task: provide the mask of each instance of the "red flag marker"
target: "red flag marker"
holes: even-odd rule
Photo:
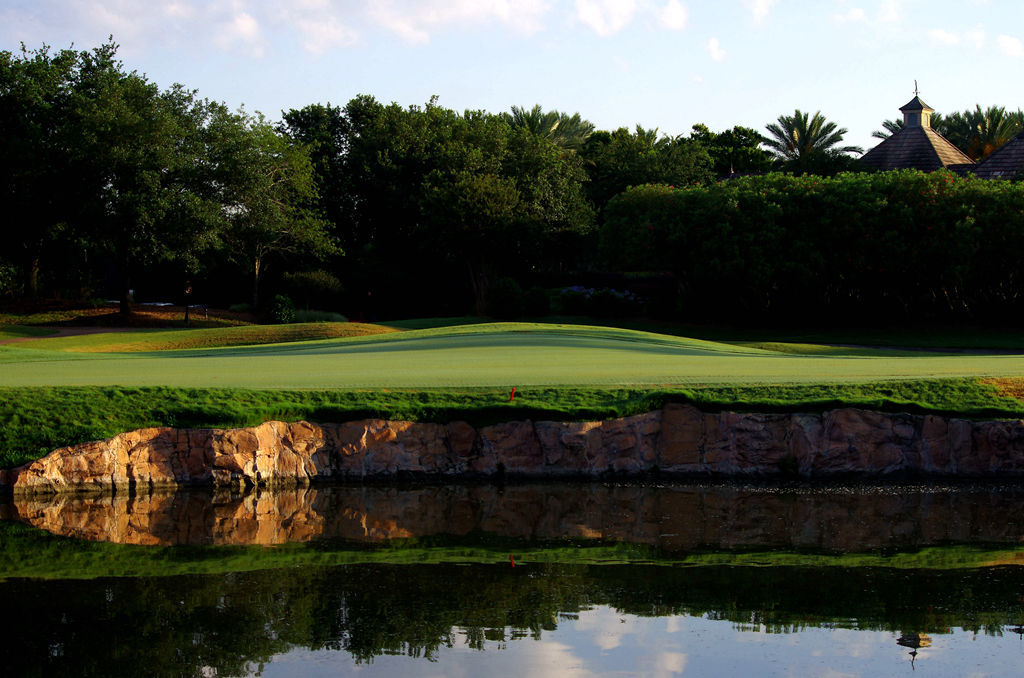
[[[514,398],[515,394],[515,387],[513,387],[511,393],[509,402],[512,402]]]
[[[513,568],[514,567],[516,566],[514,560],[513,554],[510,554],[509,557],[510,562]]]

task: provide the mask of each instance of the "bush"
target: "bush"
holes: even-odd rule
[[[287,292],[295,299],[299,300],[301,306],[308,310],[313,306],[326,307],[337,306],[343,289],[340,279],[326,271],[322,270],[284,273],[283,283]]]
[[[523,307],[524,315],[531,317],[540,317],[547,316],[551,310],[551,301],[548,293],[540,287],[534,286],[523,295]]]
[[[302,323],[329,322],[347,322],[348,319],[343,315],[336,312],[298,309],[294,311],[294,321]]]
[[[282,295],[276,295],[269,306],[267,315],[271,323],[278,324],[285,324],[295,322],[295,307],[293,301],[288,296]]]
[[[609,288],[586,288],[579,285],[561,289],[558,300],[561,313],[567,315],[585,315],[601,317],[625,317],[638,315],[642,312],[643,304],[642,300],[630,291],[621,291]]]
[[[494,317],[508,319],[522,316],[524,306],[522,289],[513,278],[499,278],[491,287],[488,294],[487,306],[488,314]]]

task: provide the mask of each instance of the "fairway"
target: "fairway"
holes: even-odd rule
[[[93,385],[257,388],[261,389],[346,388],[420,388],[559,385],[652,386],[703,384],[781,384],[863,382],[883,380],[981,376],[1024,377],[1024,355],[952,355],[859,350],[844,353],[782,352],[621,329],[537,324],[494,323],[328,340],[226,348],[116,353],[80,352],[85,342],[82,338],[48,339],[0,347],[0,386],[78,386]],[[122,334],[111,342],[123,347],[127,338]],[[93,337],[87,342],[92,352],[101,341]]]

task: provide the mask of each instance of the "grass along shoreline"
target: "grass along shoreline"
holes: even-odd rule
[[[712,550],[693,552],[670,552],[645,544],[579,538],[544,542],[480,534],[463,537],[441,536],[398,539],[375,545],[334,539],[268,546],[141,546],[88,541],[58,535],[5,519],[0,522],[0,539],[6,546],[0,553],[0,581],[13,578],[66,579],[89,579],[108,577],[168,576],[362,564],[417,565],[449,563],[508,564],[509,553],[514,553],[517,566],[545,564],[610,566],[628,564],[659,565],[669,567],[823,567],[945,571],[992,567],[1020,562],[1020,551],[1012,544],[950,544],[889,553],[871,552],[838,553],[779,549]]]
[[[582,421],[623,417],[655,410],[669,403],[689,403],[705,411],[786,412],[819,412],[842,407],[979,419],[1024,418],[1024,402],[1003,393],[999,384],[964,379],[902,380],[858,384],[731,385],[647,388],[537,387],[517,389],[515,399],[509,403],[509,390],[490,388],[442,389],[402,389],[292,390],[152,387],[136,388],[84,386],[0,388],[0,468],[9,468],[37,459],[58,447],[99,439],[142,427],[219,428],[250,426],[269,420],[327,423],[372,418],[444,423],[460,419],[477,426],[515,420]]]

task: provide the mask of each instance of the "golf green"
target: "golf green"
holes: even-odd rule
[[[88,385],[279,388],[468,387],[474,386],[731,384],[736,383],[823,383],[975,376],[1024,377],[1024,355],[949,355],[932,353],[908,354],[879,351],[877,355],[836,356],[778,352],[628,330],[579,326],[501,323],[414,331],[367,337],[227,348],[127,353],[74,353],[75,339],[70,337],[63,351],[59,339],[45,340],[46,349],[34,348],[31,342],[0,347],[0,386],[65,386]]]

